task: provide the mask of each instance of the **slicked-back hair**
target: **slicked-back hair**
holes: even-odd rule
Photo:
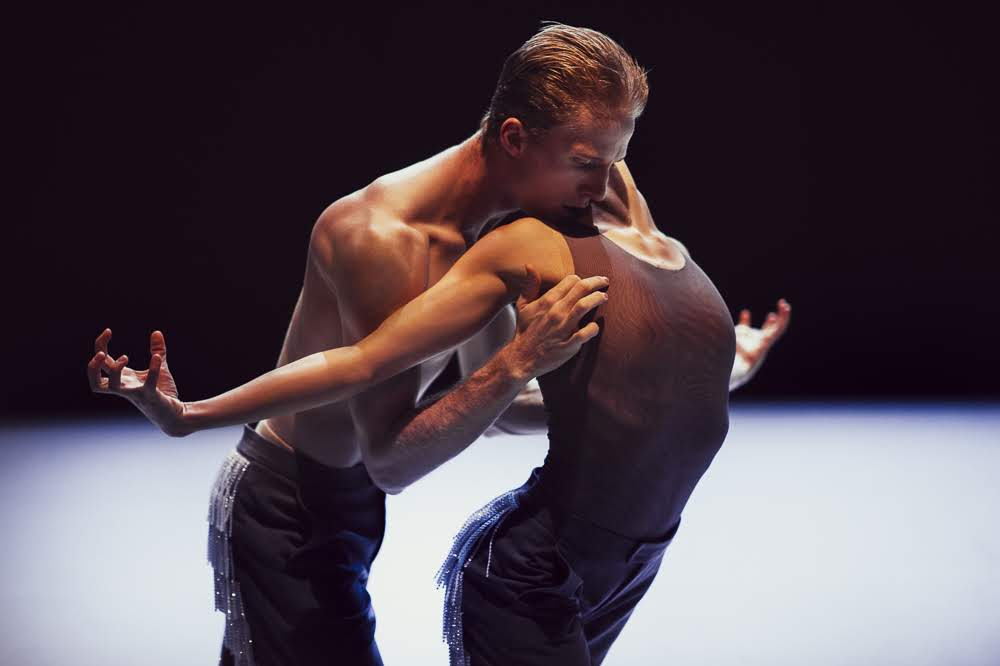
[[[625,113],[635,119],[642,113],[649,95],[646,73],[629,53],[611,38],[597,31],[555,23],[548,23],[506,59],[488,110],[480,122],[485,141],[494,140],[498,135],[500,127],[507,118],[516,117],[531,134],[540,134],[557,125],[570,124],[586,119],[610,119]]]

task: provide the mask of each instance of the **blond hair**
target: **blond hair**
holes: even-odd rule
[[[594,30],[549,22],[506,59],[488,109],[480,124],[486,141],[495,139],[506,118],[517,117],[531,133],[541,133],[556,125],[573,123],[585,119],[607,119],[623,113],[635,118],[643,112],[648,96],[646,73],[628,52],[608,36]]]

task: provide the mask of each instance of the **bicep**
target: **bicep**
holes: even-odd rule
[[[461,260],[435,285],[393,313],[370,335],[358,343],[377,381],[389,377],[462,343],[487,325],[505,305],[511,302],[514,297],[507,281],[495,270],[473,258],[468,261]]]
[[[357,361],[375,384],[462,343],[488,324],[505,305],[514,301],[526,283],[525,263],[542,263],[533,255],[532,248],[538,246],[531,224],[514,224],[496,231],[474,244],[435,285],[406,302],[388,316],[366,337],[355,345],[360,354]],[[384,280],[387,276],[383,273],[375,279]],[[418,292],[423,286],[410,285]]]

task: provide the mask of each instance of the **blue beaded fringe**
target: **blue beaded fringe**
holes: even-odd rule
[[[444,587],[443,640],[448,646],[451,666],[469,666],[469,658],[465,653],[463,638],[462,611],[462,594],[464,571],[475,554],[480,541],[487,532],[492,530],[488,546],[486,573],[488,577],[495,530],[503,519],[518,506],[518,499],[521,489],[515,489],[498,496],[469,517],[453,540],[453,545],[436,576],[437,588]]]
[[[234,656],[236,666],[253,666],[252,641],[245,616],[239,586],[234,573],[231,547],[232,513],[237,487],[250,461],[234,449],[229,454],[220,469],[211,493],[208,517],[209,526],[208,547],[208,560],[214,569],[215,591],[215,608],[225,614],[225,628],[223,644]]]

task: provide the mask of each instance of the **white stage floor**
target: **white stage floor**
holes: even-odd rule
[[[659,576],[607,658],[607,665],[947,665],[1000,665],[1000,407],[912,406],[734,406],[728,440],[688,505],[681,530],[667,554]],[[223,617],[213,612],[212,576],[205,559],[207,494],[220,463],[240,434],[235,427],[171,440],[141,421],[3,427],[0,433],[0,664],[7,666],[63,665],[142,666],[216,663]],[[520,484],[545,455],[544,437],[501,437],[480,440],[464,454],[389,502],[387,538],[370,580],[381,651],[387,665],[447,664],[440,638],[440,596],[432,578],[464,517],[498,493]]]

